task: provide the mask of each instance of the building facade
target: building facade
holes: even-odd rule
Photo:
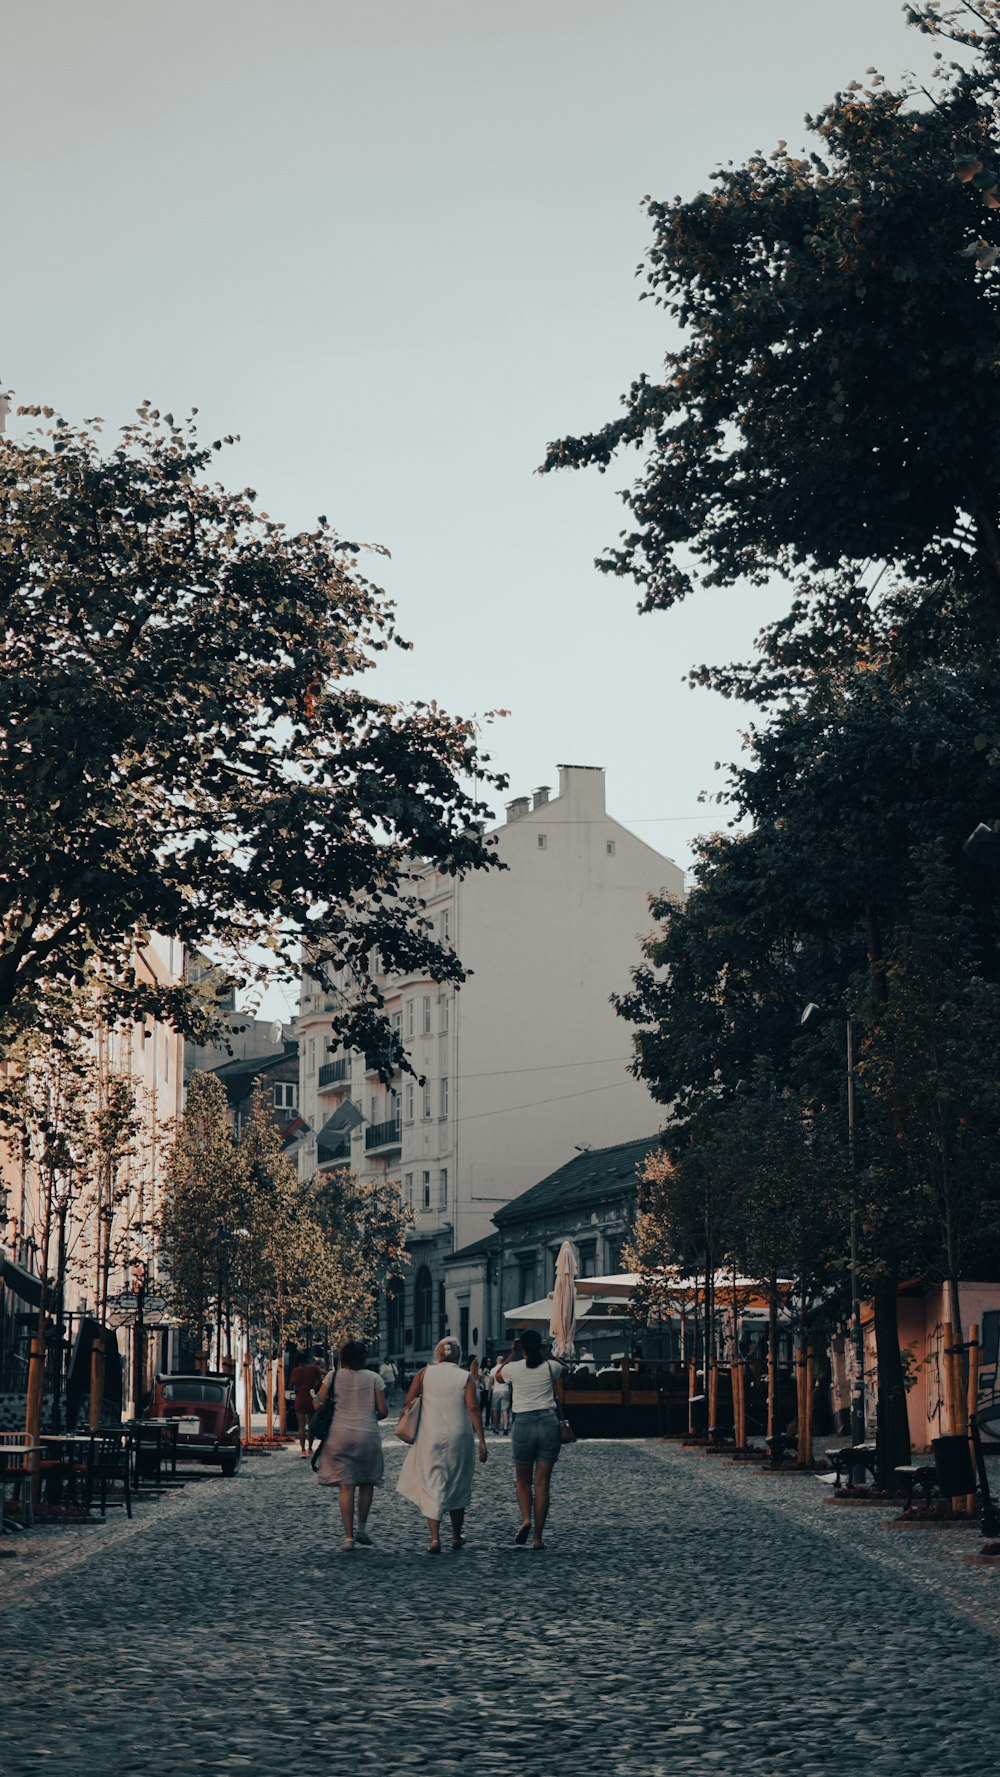
[[[332,1002],[310,976],[304,976],[299,1021],[300,1111],[310,1130],[300,1148],[302,1169],[348,1164],[361,1175],[377,1169],[395,1181],[413,1212],[409,1269],[392,1287],[382,1331],[382,1348],[410,1365],[425,1360],[448,1323],[444,1260],[493,1233],[493,1215],[578,1148],[604,1147],[656,1122],[656,1110],[643,1084],[629,1075],[630,1035],[610,1003],[611,994],[626,990],[650,921],[650,895],[683,895],[683,872],[608,815],[602,768],[562,765],[557,796],[544,786],[507,804],[507,819],[492,835],[503,870],[474,873],[462,880],[428,869],[419,884],[438,939],[454,948],[470,976],[459,992],[420,976],[378,978],[391,1017],[416,1071],[384,1087],[359,1058],[331,1045]]]
[[[147,1017],[143,1022],[102,1029],[93,1038],[95,1115],[103,1081],[116,1074],[130,1081],[138,1127],[132,1151],[121,1166],[109,1246],[111,1255],[110,1295],[129,1290],[138,1266],[155,1289],[156,1228],[172,1121],[181,1113],[183,1089],[183,1039],[169,1026]],[[38,1155],[27,1148],[0,1147],[0,1164],[6,1189],[7,1219],[0,1268],[0,1391],[18,1395],[26,1385],[29,1340],[36,1327],[46,1222],[46,1193]],[[80,1330],[92,1320],[100,1291],[99,1218],[91,1194],[68,1170],[57,1179],[50,1204],[47,1269],[50,1330],[47,1375],[50,1387],[58,1365],[64,1368]],[[154,933],[136,955],[136,970],[158,986],[175,986],[182,976],[183,950],[178,942]],[[118,1330],[125,1401],[134,1393],[133,1350],[126,1326]],[[148,1340],[145,1355],[148,1373],[165,1357],[172,1332],[166,1327]]]
[[[622,1251],[634,1224],[638,1169],[659,1144],[657,1134],[579,1153],[494,1214],[495,1234],[446,1258],[446,1312],[450,1331],[462,1339],[465,1353],[484,1359],[506,1350],[509,1342],[504,1316],[511,1310],[544,1297],[554,1287],[556,1258],[564,1240],[571,1239],[577,1251],[581,1278],[606,1277],[622,1271]],[[608,1334],[604,1342],[620,1343],[620,1334]],[[593,1345],[596,1337],[588,1333],[583,1336]]]

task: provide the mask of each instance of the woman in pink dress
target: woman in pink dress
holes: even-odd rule
[[[339,1487],[339,1502],[344,1531],[343,1550],[374,1546],[366,1528],[375,1488],[383,1483],[384,1461],[378,1422],[387,1417],[387,1404],[380,1376],[364,1367],[368,1352],[363,1342],[350,1340],[340,1350],[340,1370],[326,1375],[317,1397],[320,1404],[332,1394],[335,1414],[315,1467],[320,1485]],[[357,1530],[354,1526],[355,1498],[357,1502]]]

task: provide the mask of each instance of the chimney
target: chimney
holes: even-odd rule
[[[506,806],[508,824],[519,820],[530,811],[530,798],[526,796],[521,796],[511,800]]]
[[[559,764],[560,797],[574,800],[590,819],[605,815],[605,779],[604,768],[577,764]]]
[[[550,794],[550,786],[540,786],[533,791],[533,807],[537,810],[548,803]]]

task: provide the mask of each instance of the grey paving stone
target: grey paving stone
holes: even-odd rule
[[[513,1546],[516,1523],[509,1445],[492,1443],[490,1463],[478,1475],[465,1550],[429,1561],[423,1524],[392,1489],[403,1450],[387,1446],[387,1480],[372,1513],[376,1549],[342,1554],[335,1501],[291,1455],[252,1459],[234,1481],[213,1478],[137,1509],[134,1522],[40,1529],[0,1566],[0,1703],[3,1777],[248,1772],[261,1775],[302,1760],[328,1777],[361,1771],[463,1773],[478,1777],[676,1777],[711,1769],[808,1777],[907,1777],[926,1769],[982,1773],[996,1768],[992,1673],[996,1660],[1000,1572],[966,1565],[976,1532],[918,1533],[887,1529],[883,1511],[830,1508],[816,1483],[726,1468],[658,1443],[577,1444],[559,1461],[545,1553]]]

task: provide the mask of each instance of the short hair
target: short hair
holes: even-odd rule
[[[344,1343],[340,1350],[340,1361],[342,1366],[353,1371],[359,1371],[364,1368],[367,1358],[367,1348],[364,1342],[358,1340],[350,1339]]]
[[[446,1336],[439,1341],[434,1350],[434,1362],[459,1362],[461,1357],[461,1348],[458,1340],[450,1336]]]

